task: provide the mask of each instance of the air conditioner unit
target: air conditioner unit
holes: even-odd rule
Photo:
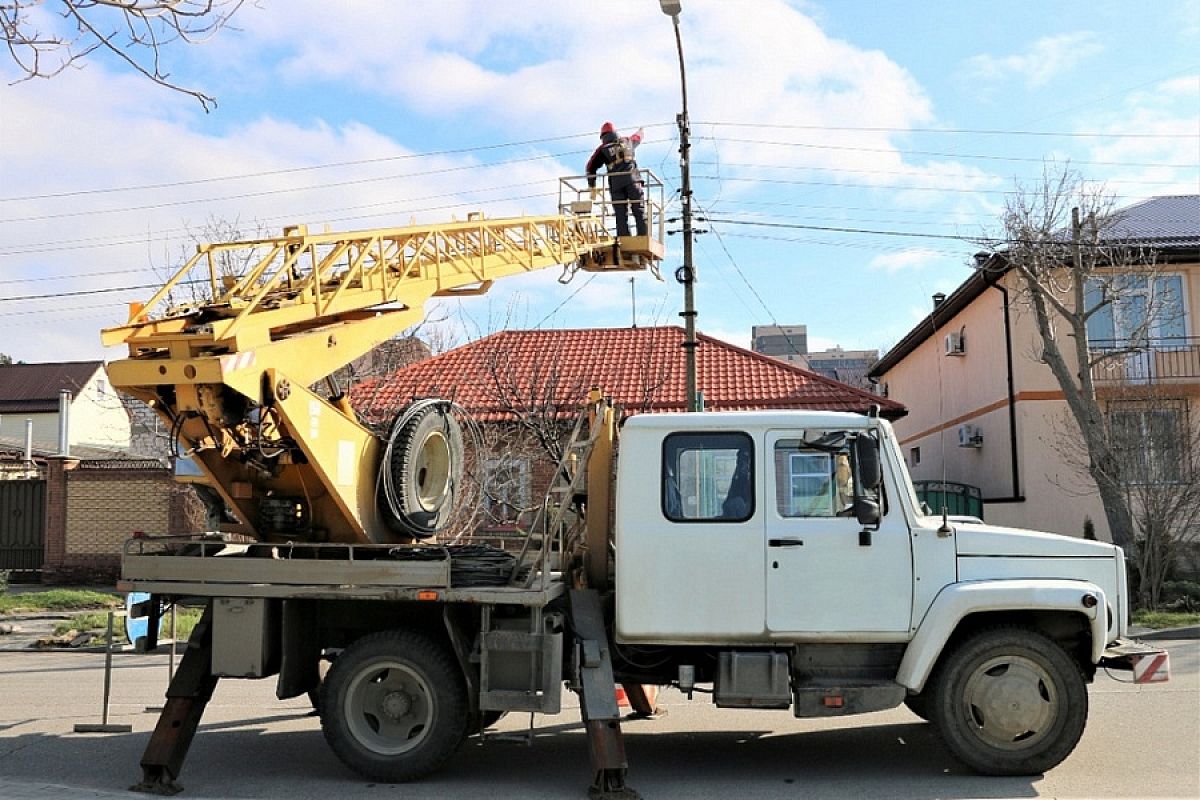
[[[980,448],[983,443],[983,437],[982,433],[977,426],[968,424],[958,425],[958,446],[966,448]]]
[[[960,331],[947,333],[944,340],[945,348],[945,354],[949,356],[965,356],[965,330],[958,330]]]

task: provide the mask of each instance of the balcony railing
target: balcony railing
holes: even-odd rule
[[[1131,384],[1144,384],[1162,382],[1177,382],[1200,379],[1200,337],[1162,337],[1151,340],[1148,346],[1136,347],[1127,340],[1089,340],[1089,347],[1092,359],[1107,353],[1111,356],[1092,367],[1093,381],[1098,384],[1124,383]]]

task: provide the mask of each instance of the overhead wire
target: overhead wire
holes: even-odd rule
[[[214,197],[182,199],[117,208],[85,210],[0,219],[0,224],[40,221],[63,218],[153,210],[200,203],[213,203],[310,191],[323,191],[334,188],[418,177],[425,177],[477,169],[486,169],[578,154],[585,151],[575,151],[563,153],[523,157],[482,164],[461,165],[401,174],[361,178],[296,187],[288,187]]]
[[[705,121],[692,123],[724,127],[762,129],[807,130],[829,132],[920,133],[968,135],[1076,138],[1153,139],[1200,138],[1200,133],[1137,133],[1042,131],[1015,129],[991,129],[873,126],[851,126],[800,124],[755,123],[720,121]]]
[[[836,151],[929,156],[948,158],[1029,163],[1045,163],[1045,158],[921,150],[898,148],[880,148],[844,145],[815,144],[809,143],[720,137],[720,141],[738,143]],[[1096,166],[1196,168],[1197,164],[1182,164],[1158,162],[1131,162],[1076,160],[1072,159],[1072,163],[1077,165]],[[718,137],[694,137],[701,139],[715,139]]]
[[[0,197],[0,203],[64,198],[132,191],[155,190],[302,173],[346,167],[376,165],[424,158],[461,155],[560,142],[592,136],[590,131],[586,132],[455,148],[417,152],[258,171],[171,181],[69,190],[36,194]],[[1039,131],[1015,129],[985,129],[884,126],[860,126],[737,122],[716,120],[692,120],[692,125],[731,128],[808,131],[999,136],[1011,137],[1133,139],[1177,139],[1200,138],[1200,133],[1131,133],[1088,131]],[[648,123],[644,128],[675,127],[674,122]]]
[[[593,136],[592,132],[586,132],[472,146],[325,163],[229,175],[164,182],[111,187],[102,187],[22,196],[0,197],[0,202],[24,201],[154,189],[171,188],[254,178],[270,177],[352,166],[370,165],[415,159],[466,154],[565,141]],[[673,123],[648,123],[642,127],[651,129],[673,125]]]

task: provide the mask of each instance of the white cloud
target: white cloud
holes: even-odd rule
[[[920,270],[927,266],[932,260],[940,260],[943,256],[935,251],[925,248],[911,248],[902,251],[882,254],[872,258],[868,265],[869,269],[882,270],[890,274],[906,270]]]
[[[1029,87],[1036,88],[1048,84],[1054,77],[1069,70],[1079,63],[1102,52],[1104,48],[1095,33],[1085,31],[1042,37],[1023,52],[1002,56],[987,54],[976,55],[967,60],[966,67],[969,75],[985,80],[998,81],[1013,76],[1024,79]]]
[[[1108,191],[1120,197],[1119,205],[1126,205],[1146,196],[1195,193],[1200,190],[1200,161],[1197,157],[1197,138],[1196,110],[1200,105],[1200,73],[1166,80],[1146,90],[1132,92],[1105,114],[1094,114],[1081,122],[1081,126],[1114,135],[1097,142],[1089,148],[1087,159],[1114,166],[1092,167],[1089,176],[1100,182],[1107,182]]]

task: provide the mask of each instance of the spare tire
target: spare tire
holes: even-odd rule
[[[389,529],[419,539],[428,538],[446,525],[454,512],[462,480],[464,453],[462,432],[446,401],[420,401],[420,405],[409,408],[399,414],[393,424],[382,470],[387,470],[387,479],[381,481],[378,501],[381,513]]]

